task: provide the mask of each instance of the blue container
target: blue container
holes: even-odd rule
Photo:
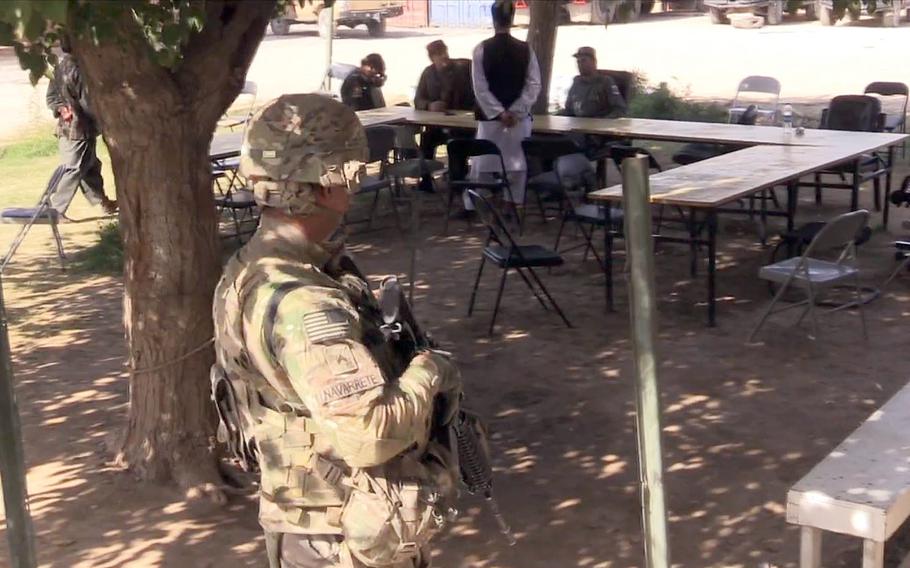
[[[492,26],[490,10],[494,0],[430,0],[430,25],[442,27],[487,28]]]

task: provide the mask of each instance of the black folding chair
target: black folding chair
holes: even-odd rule
[[[560,135],[547,137],[541,136],[532,137],[522,141],[522,147],[526,158],[528,177],[526,186],[527,191],[534,194],[543,222],[547,221],[547,202],[559,201],[560,183],[554,168],[555,160],[560,157],[582,151],[570,137]]]
[[[455,196],[462,195],[465,190],[484,190],[496,193],[507,193],[511,202],[521,231],[521,221],[518,217],[518,210],[513,198],[503,158],[499,148],[492,141],[480,139],[452,139],[447,142],[447,152],[449,160],[448,172],[449,176],[449,195],[445,218],[444,233],[447,234],[449,218]],[[494,179],[470,179],[469,158],[482,156],[496,156],[500,164],[500,171]]]
[[[252,234],[256,231],[258,224],[259,210],[253,196],[252,192],[245,187],[245,182],[238,173],[239,159],[233,159],[214,161],[212,165],[212,179],[215,190],[215,201],[216,209],[220,218],[225,212],[229,215],[233,228],[233,232],[222,236],[225,238],[236,238],[239,244],[243,242],[243,236]]]
[[[884,130],[888,132],[893,132],[906,133],[906,117],[908,105],[908,101],[910,101],[910,89],[907,84],[899,82],[873,82],[866,86],[863,94],[873,94],[885,97],[903,97],[900,114],[891,113],[887,113],[885,119]],[[906,141],[902,146],[901,154],[902,158],[905,157],[906,147]]]
[[[373,198],[367,218],[345,221],[349,224],[368,223],[368,228],[373,229],[376,212],[381,194],[385,189],[396,220],[396,225],[401,229],[401,224],[392,189],[392,180],[387,173],[390,165],[390,157],[395,149],[396,141],[396,134],[394,128],[384,125],[380,125],[365,128],[368,150],[368,165],[378,165],[379,170],[376,174],[372,174],[361,177],[357,195],[373,194]]]
[[[590,160],[582,152],[563,156],[556,160],[555,167],[558,183],[559,201],[563,212],[553,249],[558,252],[567,252],[574,249],[584,247],[583,261],[587,259],[588,251],[592,252],[597,262],[604,268],[603,263],[593,244],[592,239],[596,228],[606,228],[606,213],[604,208],[596,204],[587,202],[586,197],[588,193],[596,189],[596,171]],[[574,224],[585,242],[559,251],[559,246],[566,224],[570,222]],[[622,225],[622,208],[611,208],[612,223]]]
[[[565,262],[558,253],[539,245],[519,245],[512,236],[503,220],[487,199],[472,189],[468,189],[468,194],[489,234],[482,253],[481,261],[470,299],[468,317],[472,315],[479,286],[484,267],[488,259],[502,270],[500,282],[488,334],[493,333],[507,277],[509,271],[514,269],[521,277],[544,309],[549,310],[545,297],[567,327],[573,327],[532,268],[537,267],[552,267],[561,265]],[[535,283],[544,297],[538,292]]]
[[[889,187],[885,190],[890,192],[890,183],[891,159],[886,160],[878,153],[864,154],[859,159],[815,173],[814,177],[815,199],[817,204],[822,204],[822,188],[851,189],[851,210],[858,210],[859,191],[861,183],[872,180],[874,189],[874,202],[876,210],[881,210],[881,176],[888,176]],[[881,111],[881,102],[877,98],[867,95],[843,95],[832,98],[827,109],[822,111],[821,128],[832,130],[868,132],[880,132],[884,130],[886,117]],[[823,182],[822,176],[826,174],[836,174],[842,179],[841,183]],[[854,177],[852,183],[846,183],[845,175],[849,173]]]

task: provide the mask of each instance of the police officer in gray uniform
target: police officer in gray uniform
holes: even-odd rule
[[[66,168],[63,176],[49,197],[50,207],[64,214],[80,184],[87,199],[93,205],[101,205],[108,214],[117,211],[117,202],[106,197],[101,170],[101,163],[96,154],[96,140],[99,130],[89,105],[86,89],[75,59],[71,56],[68,41],[64,40],[60,43],[64,53],[56,66],[46,94],[46,104],[57,119],[56,134],[61,163]]]
[[[597,118],[612,118],[624,115],[627,109],[627,104],[612,78],[598,72],[596,52],[593,47],[580,47],[574,55],[577,61],[579,73],[575,78],[568,94],[564,109],[560,114],[566,116]]]

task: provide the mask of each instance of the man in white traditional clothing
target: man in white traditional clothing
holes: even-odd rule
[[[472,78],[476,102],[475,115],[478,121],[477,138],[493,141],[502,152],[512,195],[507,192],[505,198],[512,201],[518,209],[523,207],[525,198],[526,164],[521,142],[531,134],[531,109],[538,97],[541,87],[540,73],[537,58],[527,43],[514,38],[510,34],[514,12],[513,0],[496,0],[491,9],[495,35],[479,44],[473,51]],[[494,155],[472,158],[471,177],[480,180],[502,170],[499,161]],[[464,200],[466,214],[471,215],[474,207],[465,191]]]

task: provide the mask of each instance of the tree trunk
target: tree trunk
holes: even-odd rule
[[[209,397],[209,369],[215,357],[208,343],[213,335],[211,303],[221,266],[208,149],[217,121],[241,89],[248,68],[265,31],[274,2],[207,1],[205,28],[192,36],[182,51],[184,57],[173,70],[158,66],[138,25],[127,13],[118,23],[122,36],[115,42],[95,44],[87,38],[74,40],[74,50],[110,152],[120,208],[119,216],[125,254],[124,321],[131,365],[129,419],[118,458],[142,479],[175,482],[192,493],[204,492],[221,499],[213,437],[215,417]],[[79,21],[71,22],[70,29],[78,29]]]
[[[561,3],[548,0],[531,0],[529,4],[530,12],[530,19],[528,35],[528,43],[537,56],[540,69],[542,87],[538,99],[533,108],[533,114],[547,114],[549,102],[549,93],[558,25],[562,7]]]

